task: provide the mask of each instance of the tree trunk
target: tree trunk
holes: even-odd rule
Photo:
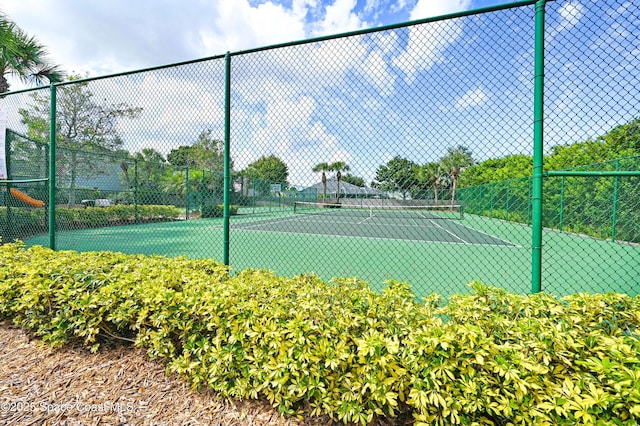
[[[452,187],[452,195],[451,204],[452,210],[455,203],[456,195],[457,177],[458,176],[454,176],[453,178]]]
[[[130,180],[127,163],[123,161],[121,164],[121,169],[123,170],[125,178],[127,189],[131,189]]]
[[[435,184],[433,185],[434,193],[434,203],[437,207],[438,203],[438,189],[437,184]]]
[[[73,149],[71,156],[71,178],[70,183],[69,198],[68,207],[70,208],[75,205],[75,192],[76,178],[77,156],[77,152]]]
[[[4,75],[0,75],[0,93],[8,92],[10,87],[7,80]]]
[[[326,175],[324,171],[322,173],[323,192],[323,199],[326,199],[326,195],[327,183]]]

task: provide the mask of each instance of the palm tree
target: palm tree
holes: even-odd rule
[[[429,182],[434,192],[434,205],[438,205],[438,196],[439,186],[443,179],[444,172],[444,168],[441,162],[433,162],[432,163],[428,163],[419,169],[418,174],[418,179],[423,182]]]
[[[350,167],[344,162],[338,161],[340,162],[335,162],[329,165],[329,169],[332,171],[336,172],[337,186],[337,201],[339,204],[340,194],[340,183],[342,176],[342,172],[345,171],[349,171]]]
[[[441,161],[445,169],[450,175],[452,184],[451,197],[451,205],[455,205],[457,185],[457,180],[461,172],[467,167],[473,165],[474,162],[470,150],[462,145],[455,148],[449,148],[446,155],[443,157]]]
[[[28,83],[43,84],[48,81],[52,83],[63,81],[64,75],[59,66],[49,64],[46,60],[47,51],[35,38],[28,35],[4,15],[0,13],[0,93],[8,92],[9,88],[7,75],[13,75]]]
[[[326,188],[327,186],[326,171],[330,171],[332,170],[329,164],[325,162],[321,163],[320,163],[313,167],[312,171],[317,173],[318,172],[322,172],[322,176],[323,192],[323,198],[326,198]]]

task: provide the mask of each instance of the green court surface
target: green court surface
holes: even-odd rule
[[[260,268],[274,270],[277,274],[291,276],[303,273],[315,273],[327,280],[337,276],[354,276],[371,283],[374,288],[381,288],[385,280],[408,281],[418,297],[434,292],[444,296],[468,291],[467,283],[477,280],[518,293],[529,293],[531,286],[531,230],[530,226],[465,214],[462,219],[367,214],[294,214],[291,208],[258,215],[242,214],[232,217],[230,237],[230,262],[233,269]],[[640,247],[552,231],[544,231],[543,290],[560,295],[584,291],[595,292],[615,291],[638,295],[640,260]],[[109,250],[122,252],[223,259],[223,219],[215,218],[78,230],[60,231],[57,235],[57,248],[84,251]],[[38,236],[25,241],[29,245],[48,245],[48,236]]]

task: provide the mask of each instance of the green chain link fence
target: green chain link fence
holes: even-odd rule
[[[557,293],[615,291],[637,294],[640,287],[640,126],[640,41],[640,10],[627,0],[608,0],[600,2],[528,1],[400,25],[275,46],[94,79],[79,79],[54,86],[5,94],[0,101],[8,116],[6,151],[9,179],[0,182],[0,222],[3,242],[16,238],[61,249],[96,250],[218,258],[236,269],[267,268],[286,275],[314,272],[325,278],[354,275],[377,286],[391,279],[411,282],[417,294],[465,292],[468,281],[479,280],[520,293],[541,290]]]

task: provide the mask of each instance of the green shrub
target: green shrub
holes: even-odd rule
[[[138,220],[142,222],[161,220],[175,220],[181,215],[181,210],[173,206],[156,205],[142,205],[138,206],[124,205],[113,205],[115,206],[103,207],[71,208],[60,207],[56,208],[56,219],[59,229],[80,229],[116,225],[126,223],[132,223],[136,217],[136,208]]]
[[[11,221],[9,224],[9,219],[6,207],[0,207],[0,229],[9,233],[10,229],[1,229],[4,228],[3,224],[6,224],[11,227],[11,238],[23,238],[32,235],[44,232],[45,228],[45,213],[43,208],[29,208],[11,207]]]
[[[283,414],[327,414],[342,421],[366,424],[379,417],[413,414],[415,425],[446,424],[636,424],[640,417],[640,298],[617,294],[579,294],[559,299],[547,294],[520,296],[475,282],[469,295],[455,295],[443,306],[435,294],[418,303],[407,284],[391,281],[381,294],[371,290],[366,282],[344,278],[326,282],[310,274],[287,279],[267,271],[249,270],[231,276],[225,266],[214,261],[109,253],[76,253],[8,243],[0,248],[0,317],[9,318],[56,346],[78,340],[95,349],[105,340],[130,340],[147,349],[150,357],[166,359],[168,370],[184,376],[197,388],[207,386],[226,398],[266,398]]]
[[[218,204],[216,205],[206,205],[202,206],[201,213],[201,217],[206,218],[223,217],[224,213],[224,204]],[[230,215],[236,215],[238,211],[238,205],[230,205],[229,208]]]

